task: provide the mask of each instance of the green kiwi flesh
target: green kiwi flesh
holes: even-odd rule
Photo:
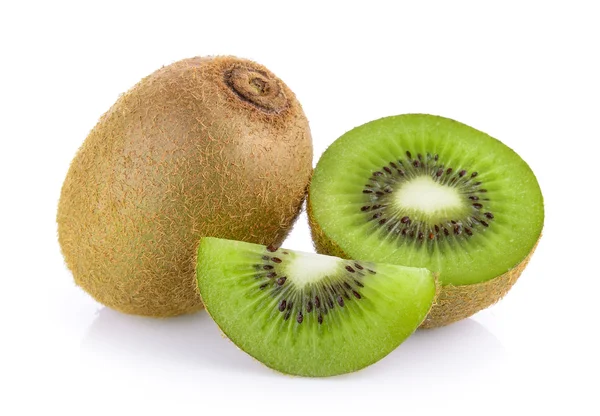
[[[326,150],[315,168],[309,192],[308,210],[313,237],[318,251],[327,254],[416,267],[425,267],[440,274],[444,310],[432,309],[439,317],[429,320],[428,326],[439,326],[466,317],[496,301],[506,293],[523,269],[541,234],[544,217],[543,197],[538,182],[526,162],[507,146],[486,134],[459,122],[442,117],[420,114],[410,114],[379,119],[356,128],[343,135]]]
[[[278,243],[283,240],[300,211],[312,170],[312,144],[308,122],[298,101],[290,89],[265,67],[249,60],[228,56],[187,58],[164,67],[147,76],[121,97],[100,119],[74,158],[63,185],[57,215],[59,241],[67,264],[77,284],[103,304],[125,313],[162,317],[194,312],[202,308],[195,281],[195,253],[200,236],[216,236],[265,244]]]
[[[383,358],[404,341],[421,323],[430,309],[436,293],[436,283],[434,275],[426,269],[357,261],[241,242],[207,237],[200,241],[197,259],[197,282],[205,308],[226,336],[241,349],[267,366],[282,373],[304,376],[330,376],[357,371]]]

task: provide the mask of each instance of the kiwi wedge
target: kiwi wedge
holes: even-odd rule
[[[422,327],[434,327],[448,324],[467,317],[499,300],[512,286],[523,270],[535,248],[543,227],[544,211],[542,194],[535,176],[524,160],[506,145],[484,133],[454,120],[432,115],[411,114],[384,118],[367,123],[344,134],[327,149],[317,164],[309,191],[308,211],[312,234],[318,252],[346,258],[359,258],[371,261],[426,268],[439,273],[442,286],[438,299]]]
[[[244,351],[270,368],[286,374],[305,376],[330,376],[357,371],[383,358],[415,331],[430,309],[436,293],[436,282],[433,274],[426,269],[341,259],[334,257],[275,248],[243,242],[207,237],[200,240],[197,261],[197,278],[199,290],[206,309],[226,336]]]

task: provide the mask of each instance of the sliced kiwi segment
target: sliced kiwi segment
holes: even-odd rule
[[[469,285],[488,281],[509,271],[523,261],[532,250],[541,233],[544,215],[542,195],[537,181],[529,166],[510,148],[484,133],[456,121],[431,115],[411,114],[380,119],[356,128],[335,141],[322,156],[314,172],[309,194],[311,223],[319,228],[318,233],[329,242],[317,241],[317,248],[334,244],[344,256],[368,259],[373,261],[427,268],[440,273],[440,281],[446,285]]]
[[[198,248],[197,269],[198,286],[206,309],[227,337],[243,350],[269,367],[284,373],[305,376],[328,376],[357,371],[383,358],[401,343],[421,324],[431,307],[436,291],[435,279],[432,273],[425,269],[350,260],[215,238],[203,238]]]

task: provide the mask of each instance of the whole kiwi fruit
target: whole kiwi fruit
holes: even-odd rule
[[[284,239],[300,211],[312,171],[312,142],[308,122],[298,101],[290,89],[268,69],[254,62],[229,56],[186,58],[164,67],[146,77],[121,97],[102,117],[86,139],[73,160],[63,185],[57,215],[59,244],[76,283],[102,304],[126,313],[158,317],[174,316],[199,310],[203,307],[195,283],[195,254],[201,236],[211,236],[276,246]]]

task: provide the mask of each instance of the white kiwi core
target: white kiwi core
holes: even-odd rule
[[[435,181],[429,176],[420,176],[404,183],[394,193],[394,205],[399,209],[405,211],[410,211],[421,214],[428,217],[450,217],[461,211],[465,208],[464,198],[462,198],[458,190],[445,184],[441,184]]]
[[[317,282],[328,276],[334,276],[340,273],[341,267],[343,262],[340,258],[329,256],[295,251],[286,268],[287,277],[293,281],[296,286],[300,288],[312,283]]]

